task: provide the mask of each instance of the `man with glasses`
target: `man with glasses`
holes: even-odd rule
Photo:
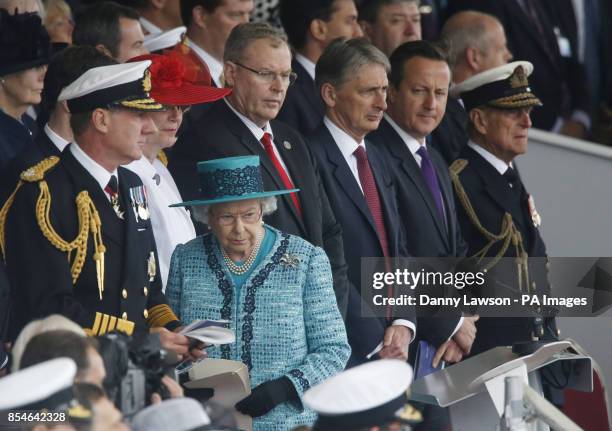
[[[275,119],[284,101],[288,87],[295,78],[291,68],[291,55],[284,33],[265,24],[250,23],[237,26],[232,32],[225,47],[224,60],[225,85],[233,89],[232,94],[216,104],[207,115],[197,119],[197,124],[202,125],[176,143],[171,160],[171,169],[184,199],[190,200],[197,197],[199,185],[196,163],[200,161],[240,155],[257,155],[261,157],[263,179],[266,190],[301,189],[300,194],[291,193],[278,198],[278,211],[265,218],[266,222],[282,231],[299,236],[325,249],[331,262],[334,278],[334,286],[341,311],[345,310],[348,287],[340,227],[331,210],[314,164],[303,140],[297,132]]]

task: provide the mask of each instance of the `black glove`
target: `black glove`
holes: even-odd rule
[[[241,413],[254,417],[263,416],[279,404],[287,401],[300,399],[292,383],[286,376],[280,378],[262,383],[253,389],[251,394],[236,404],[235,407]]]

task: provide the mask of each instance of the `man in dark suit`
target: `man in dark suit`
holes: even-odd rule
[[[288,124],[304,135],[311,133],[320,123],[324,115],[324,105],[314,84],[315,72],[315,65],[326,46],[333,40],[339,37],[351,38],[362,36],[361,29],[357,22],[357,10],[353,0],[280,0],[280,19],[295,54],[292,64],[292,69],[297,75],[297,81],[288,89],[285,102],[277,118]]]
[[[89,69],[95,67],[116,64],[113,60],[93,47],[87,46],[72,46],[55,55],[49,65],[45,78],[39,113],[37,119],[41,131],[35,138],[33,146],[29,147],[10,162],[6,170],[1,174],[0,195],[0,203],[3,203],[14,190],[21,172],[50,156],[59,156],[63,150],[74,139],[69,123],[70,115],[64,103],[56,101],[62,89],[74,81]]]
[[[400,218],[407,236],[407,248],[410,255],[416,257],[463,257],[467,249],[459,228],[451,183],[446,164],[436,150],[426,143],[427,136],[436,128],[443,116],[450,82],[450,71],[445,54],[434,44],[424,41],[405,43],[395,50],[390,59],[391,63],[390,85],[388,97],[388,110],[378,129],[367,137],[382,151],[391,167],[398,190],[398,203]],[[443,356],[447,362],[455,362],[470,351],[475,332],[474,317],[464,317],[457,311],[440,318],[418,318],[419,338],[446,352]]]
[[[365,135],[378,127],[386,106],[388,59],[381,51],[363,39],[336,40],[330,44],[317,63],[316,82],[326,106],[325,122],[309,137],[309,146],[318,165],[333,210],[343,227],[343,239],[349,278],[354,286],[350,293],[347,317],[347,332],[352,351],[349,366],[357,365],[373,357],[408,359],[408,346],[415,332],[414,317],[393,320],[391,314],[368,318],[362,314],[362,306],[367,314],[369,307],[361,298],[361,257],[406,256],[405,241],[397,210],[396,192],[391,176],[378,149],[365,141]]]
[[[513,58],[507,47],[507,41],[504,29],[498,19],[491,15],[474,11],[464,11],[453,15],[444,25],[441,32],[441,38],[448,49],[449,64],[452,72],[452,84],[456,85],[483,71],[505,64]],[[448,99],[445,114],[439,126],[431,133],[431,145],[440,152],[449,165],[455,160],[468,141],[467,131],[468,115],[459,98],[451,90],[451,95]]]
[[[555,34],[555,20],[549,16],[541,2],[536,0],[457,0],[451,3],[453,11],[472,9],[492,14],[500,20],[508,36],[508,45],[515,58],[528,61],[534,64],[536,70],[530,81],[534,90],[542,100],[544,107],[533,112],[533,123],[535,127],[576,137],[584,137],[592,122],[588,114],[589,106],[588,93],[583,81],[581,86],[575,85],[581,82],[579,77],[572,75],[572,55],[566,35],[561,34],[559,28]]]
[[[506,257],[517,258],[521,269],[517,271],[517,259],[500,262],[489,270],[489,274],[499,274],[500,281],[518,292],[522,288],[531,293],[547,293],[549,289],[546,266],[538,261],[528,261],[527,257],[546,257],[546,248],[538,230],[540,219],[532,197],[527,192],[513,165],[514,158],[527,151],[528,131],[532,124],[530,118],[532,107],[541,105],[540,101],[532,92],[527,78],[534,67],[528,62],[514,62],[477,75],[462,85],[461,96],[470,115],[470,142],[450,169],[455,187],[458,191],[458,215],[463,235],[469,247],[468,256],[483,254],[487,257]],[[518,342],[530,341],[534,337],[549,339],[556,339],[556,330],[553,317],[544,318],[542,324],[536,315],[535,318],[481,318],[477,324],[478,334],[472,350],[473,355],[499,345],[511,345]],[[504,247],[504,242],[511,239],[513,244],[509,247]]]
[[[68,145],[61,155],[47,158],[28,170],[5,219],[1,220],[2,246],[7,265],[13,307],[12,338],[31,320],[55,313],[63,314],[78,323],[91,335],[100,335],[115,330],[131,333],[146,330],[159,333],[162,346],[181,354],[187,354],[189,343],[187,337],[168,331],[178,327],[179,322],[165,301],[157,268],[156,249],[147,207],[146,193],[139,178],[120,166],[141,157],[141,142],[155,130],[151,119],[145,112],[163,107],[148,97],[150,82],[146,75],[150,61],[92,68],[61,92],[58,101],[66,101],[71,117],[71,124],[76,143]]]
[[[345,310],[349,290],[340,226],[331,210],[314,163],[301,136],[291,128],[275,119],[284,99],[287,88],[295,77],[291,71],[291,56],[284,33],[267,25],[251,23],[237,26],[230,35],[225,51],[226,55],[225,72],[227,85],[233,88],[232,94],[216,104],[206,116],[197,120],[200,125],[190,136],[184,136],[179,139],[171,155],[169,167],[185,201],[198,197],[199,179],[195,168],[198,161],[241,155],[259,155],[262,161],[264,186],[269,190],[299,188],[301,193],[285,195],[277,199],[278,210],[266,218],[266,222],[282,231],[296,235],[324,248],[329,257],[333,272],[335,293],[341,312]]]

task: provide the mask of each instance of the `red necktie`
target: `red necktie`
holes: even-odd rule
[[[265,150],[280,176],[283,183],[286,189],[294,189],[295,187],[276,155],[273,148],[273,144],[270,133],[265,132],[261,140]],[[300,217],[302,216],[301,206],[296,193],[291,193],[290,196]]]
[[[388,242],[382,207],[381,204],[379,194],[364,146],[360,145],[353,153],[357,160],[357,166],[359,178],[368,207],[374,220],[384,257],[389,256]]]

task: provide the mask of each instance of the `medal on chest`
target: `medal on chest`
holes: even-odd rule
[[[143,184],[139,186],[130,188],[130,192],[131,206],[135,216],[136,221],[138,222],[141,220],[145,221],[150,218],[148,207],[148,202],[146,188]]]
[[[149,281],[152,282],[154,279],[156,275],[156,263],[155,256],[153,251],[151,251],[147,262],[147,272],[149,277]]]
[[[529,195],[528,200],[528,207],[529,211],[533,224],[536,228],[540,226],[541,224],[541,217],[538,212],[536,208],[534,200],[532,195]]]

